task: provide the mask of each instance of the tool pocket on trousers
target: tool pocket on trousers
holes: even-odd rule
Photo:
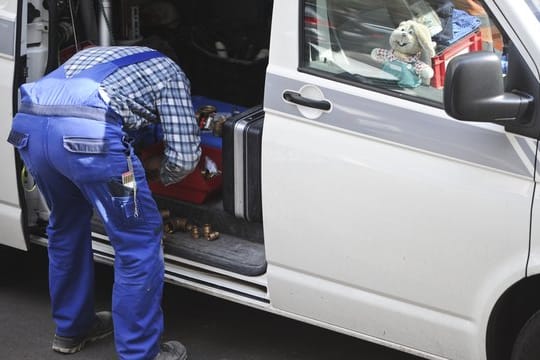
[[[63,143],[64,155],[60,161],[68,166],[70,178],[76,181],[86,182],[99,181],[104,181],[111,176],[111,169],[112,165],[109,152],[110,148],[109,140],[101,137],[95,137],[63,136]]]
[[[24,148],[28,145],[28,142],[29,134],[22,133],[12,130],[11,130],[7,140],[12,145],[19,150],[20,150]]]
[[[122,198],[126,197],[133,196],[134,191],[132,187],[129,187],[124,185],[120,182],[116,180],[112,179],[107,183],[109,192],[113,198]]]
[[[9,135],[7,141],[17,149],[22,159],[28,170],[32,173],[32,168],[28,151],[29,134],[20,132],[13,130],[11,130]]]
[[[137,208],[134,196],[134,190],[113,179],[112,179],[107,183],[115,211],[116,217],[120,225],[127,227],[133,227],[144,223],[140,209]]]
[[[133,226],[141,222],[141,215],[139,212],[136,217],[134,195],[124,197],[113,197],[112,199],[118,215],[118,221],[125,226]]]

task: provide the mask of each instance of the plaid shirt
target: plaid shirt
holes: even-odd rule
[[[416,74],[419,75],[424,69],[431,68],[428,64],[425,63],[420,60],[420,54],[412,55],[404,55],[398,56],[396,51],[394,50],[378,48],[373,48],[371,55],[374,60],[381,63],[387,61],[400,61],[404,63],[409,64],[413,67]]]
[[[167,184],[178,182],[196,167],[201,153],[199,131],[191,102],[189,81],[179,66],[167,57],[158,57],[120,68],[102,81],[100,88],[100,93],[104,99],[115,112],[122,116],[125,129],[129,131],[140,129],[152,123],[161,122],[165,147],[165,156],[160,172],[162,183]],[[92,47],[78,53],[63,64],[68,78],[97,64],[111,61],[118,58],[137,53],[153,50],[145,47]]]

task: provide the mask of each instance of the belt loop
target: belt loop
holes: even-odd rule
[[[125,154],[128,156],[133,154],[133,144],[135,139],[134,138],[127,135],[124,135],[121,140],[124,145],[126,146]]]

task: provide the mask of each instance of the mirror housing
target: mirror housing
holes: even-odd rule
[[[495,53],[491,52],[480,51],[463,54],[452,59],[448,65],[445,78],[444,95],[444,107],[447,114],[459,120],[485,122],[517,120],[523,116],[534,99],[532,96],[517,91],[505,92],[501,61]]]

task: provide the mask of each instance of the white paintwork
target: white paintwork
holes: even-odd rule
[[[519,176],[323,125],[304,118],[267,110],[263,141],[263,204],[270,298],[274,307],[386,341],[406,345],[422,352],[454,359],[485,359],[485,332],[490,312],[500,295],[510,286],[524,276],[528,244],[529,216],[533,187],[532,177]],[[274,27],[287,29],[273,32],[268,72],[298,81],[298,89],[307,84],[318,84],[325,94],[325,86],[380,103],[380,113],[363,113],[366,119],[384,118],[391,108],[399,110],[404,122],[418,116],[419,112],[431,114],[434,123],[451,120],[439,110],[428,106],[411,106],[412,102],[297,72],[298,7],[296,2],[275,3]],[[469,144],[482,153],[482,143]],[[340,99],[327,98],[338,108]]]
[[[537,164],[537,172],[536,181],[537,187],[535,192],[533,209],[532,213],[531,242],[531,249],[527,272],[528,275],[535,275],[540,274],[540,192],[538,187],[540,180],[540,170],[538,167],[538,161]],[[536,156],[539,158],[540,152],[537,148]]]
[[[281,177],[264,177],[264,206],[267,258],[270,265],[268,275],[270,298],[275,307],[397,343],[410,345],[420,350],[462,359],[481,359],[486,314],[502,291],[523,276],[528,236],[528,216],[532,184],[527,180],[378,142],[349,135],[266,113],[263,174],[279,172]],[[515,214],[515,221],[508,220],[508,214]],[[304,181],[294,181],[300,175]],[[447,345],[440,349],[439,341]],[[280,202],[266,201],[273,198]]]
[[[527,272],[528,275],[533,275],[540,274],[540,195],[537,188],[534,199],[534,205],[532,215],[533,221],[532,219],[531,240],[531,253],[528,265]],[[538,186],[538,180],[537,183]]]
[[[21,222],[21,210],[20,210],[16,180],[15,155],[13,147],[5,141],[11,125],[12,111],[12,99],[14,75],[14,60],[10,57],[4,56],[0,56],[0,93],[0,129],[0,162],[3,167],[2,176],[0,176],[0,227],[3,232],[0,242],[2,244],[26,250],[26,244],[22,233]],[[0,18],[15,22],[17,6],[16,1],[2,1],[0,4]]]
[[[263,193],[265,244],[269,263],[267,275],[251,278],[167,255],[167,281],[216,296],[432,359],[485,359],[485,328],[493,305],[505,290],[524,276],[529,236],[529,216],[533,187],[533,166],[514,136],[509,141],[532,177],[516,175],[310,121],[321,115],[306,110],[302,118],[267,109],[263,142]],[[298,81],[298,88],[286,90],[299,91],[304,88],[323,97],[326,89],[337,90],[380,105],[381,113],[360,115],[375,118],[384,117],[388,109],[399,109],[404,121],[424,113],[433,117],[433,126],[443,121],[454,122],[440,109],[417,104],[412,109],[410,101],[350,86],[298,72],[298,2],[288,0],[274,0],[274,22],[268,72]],[[535,40],[539,31],[537,20],[523,21],[524,0],[487,1],[489,7],[521,52],[527,49],[525,60],[534,71],[540,44]],[[0,142],[5,169],[0,181],[0,227],[5,230],[1,242],[23,248],[12,150],[9,144]],[[0,106],[6,119],[10,119],[13,62],[0,57],[0,94]],[[539,208],[535,200],[532,231],[533,239],[529,273],[540,273]],[[46,58],[44,46],[28,51],[31,78],[37,78]],[[111,263],[114,255],[110,246],[94,241],[97,260]],[[15,16],[16,0],[0,0],[0,16]],[[503,127],[492,124],[469,124],[496,133],[504,133]],[[6,137],[11,122],[5,120],[0,127],[0,134]],[[343,106],[338,99],[326,98],[335,106]],[[32,36],[39,37],[41,29],[32,29]],[[45,245],[45,239],[32,238],[34,242]],[[362,109],[349,109],[351,113],[362,114]],[[480,143],[470,145],[481,153]],[[527,139],[527,146],[534,147],[534,141]]]

